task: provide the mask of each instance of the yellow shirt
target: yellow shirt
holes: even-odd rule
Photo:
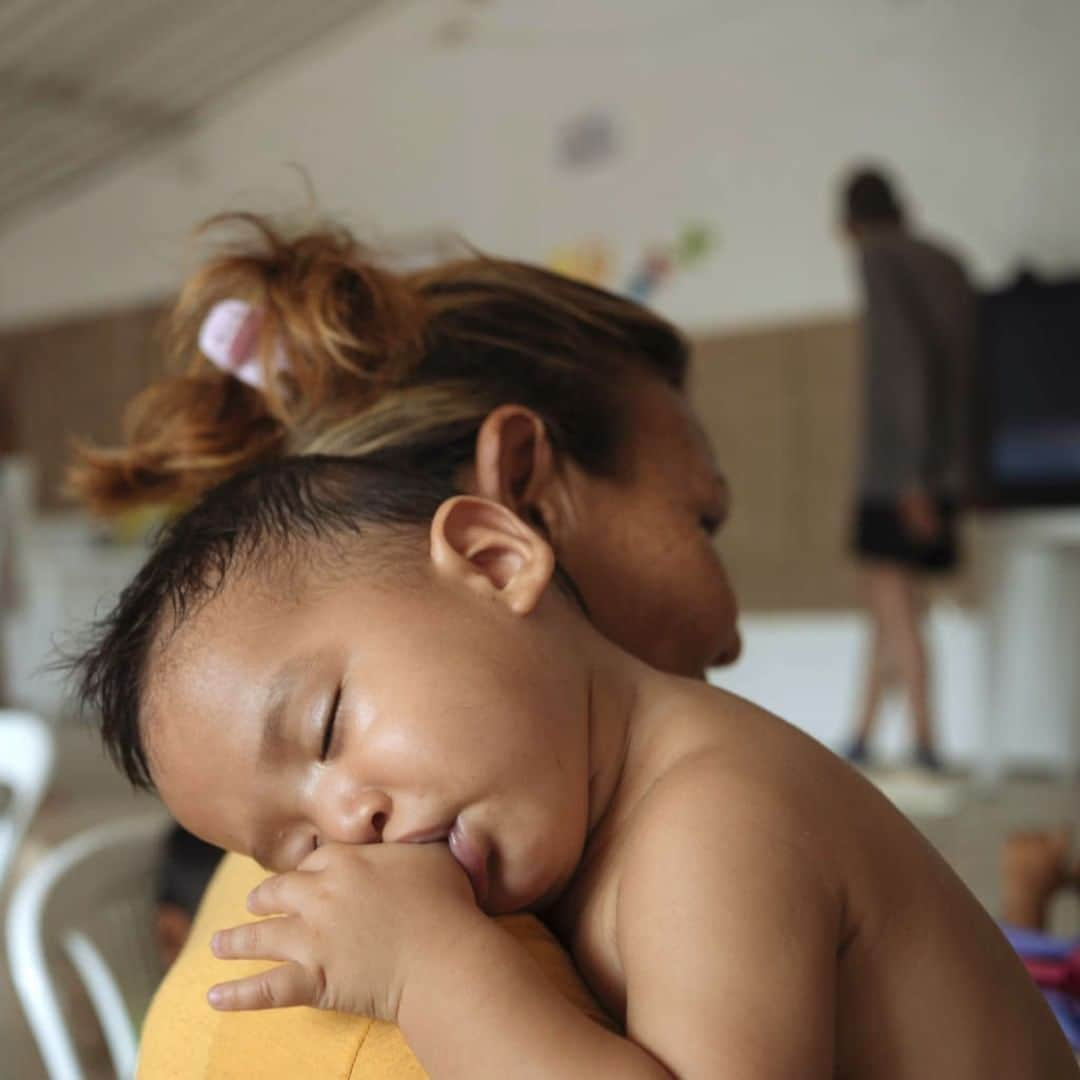
[[[202,1078],[249,1080],[361,1080],[410,1080],[427,1076],[396,1026],[360,1017],[303,1008],[249,1012],[217,1012],[208,1005],[205,993],[213,983],[245,976],[269,965],[253,961],[220,961],[210,952],[209,941],[214,931],[250,920],[245,905],[247,895],[267,874],[253,860],[230,854],[223,860],[205,896],[187,944],[155,995],[141,1035],[138,1080],[198,1080]],[[500,919],[501,924],[519,940],[569,999],[603,1024],[608,1022],[575,972],[570,959],[547,929],[532,916],[520,915]]]

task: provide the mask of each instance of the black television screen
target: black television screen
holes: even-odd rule
[[[1004,507],[1080,505],[1080,279],[1046,283],[1024,274],[1008,288],[984,295],[981,303],[980,350],[976,384],[978,404],[976,470],[980,501],[987,505]]]

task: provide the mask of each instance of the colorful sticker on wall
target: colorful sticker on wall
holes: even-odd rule
[[[551,252],[546,261],[547,266],[553,271],[598,287],[611,288],[614,276],[614,266],[615,260],[610,246],[603,240],[594,238],[558,248]]]
[[[717,243],[714,231],[707,223],[693,222],[686,225],[671,244],[652,246],[644,253],[624,284],[622,291],[632,299],[644,303],[651,299],[662,286],[676,273],[699,265],[715,250]]]
[[[648,302],[675,274],[697,267],[714,252],[718,245],[714,228],[703,222],[697,221],[686,224],[671,242],[651,245],[640,255],[619,286],[615,267],[618,260],[610,244],[600,238],[592,238],[555,248],[545,260],[547,266],[554,271],[589,284],[618,291],[639,302]]]

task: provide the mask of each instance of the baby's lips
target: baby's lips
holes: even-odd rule
[[[450,832],[448,843],[451,853],[468,875],[472,885],[477,905],[482,908],[487,898],[489,889],[488,862],[487,853],[458,821]]]

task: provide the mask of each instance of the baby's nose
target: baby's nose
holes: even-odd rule
[[[386,793],[378,790],[366,789],[358,792],[339,792],[333,802],[323,826],[323,841],[357,844],[380,843],[392,810],[392,802]]]

